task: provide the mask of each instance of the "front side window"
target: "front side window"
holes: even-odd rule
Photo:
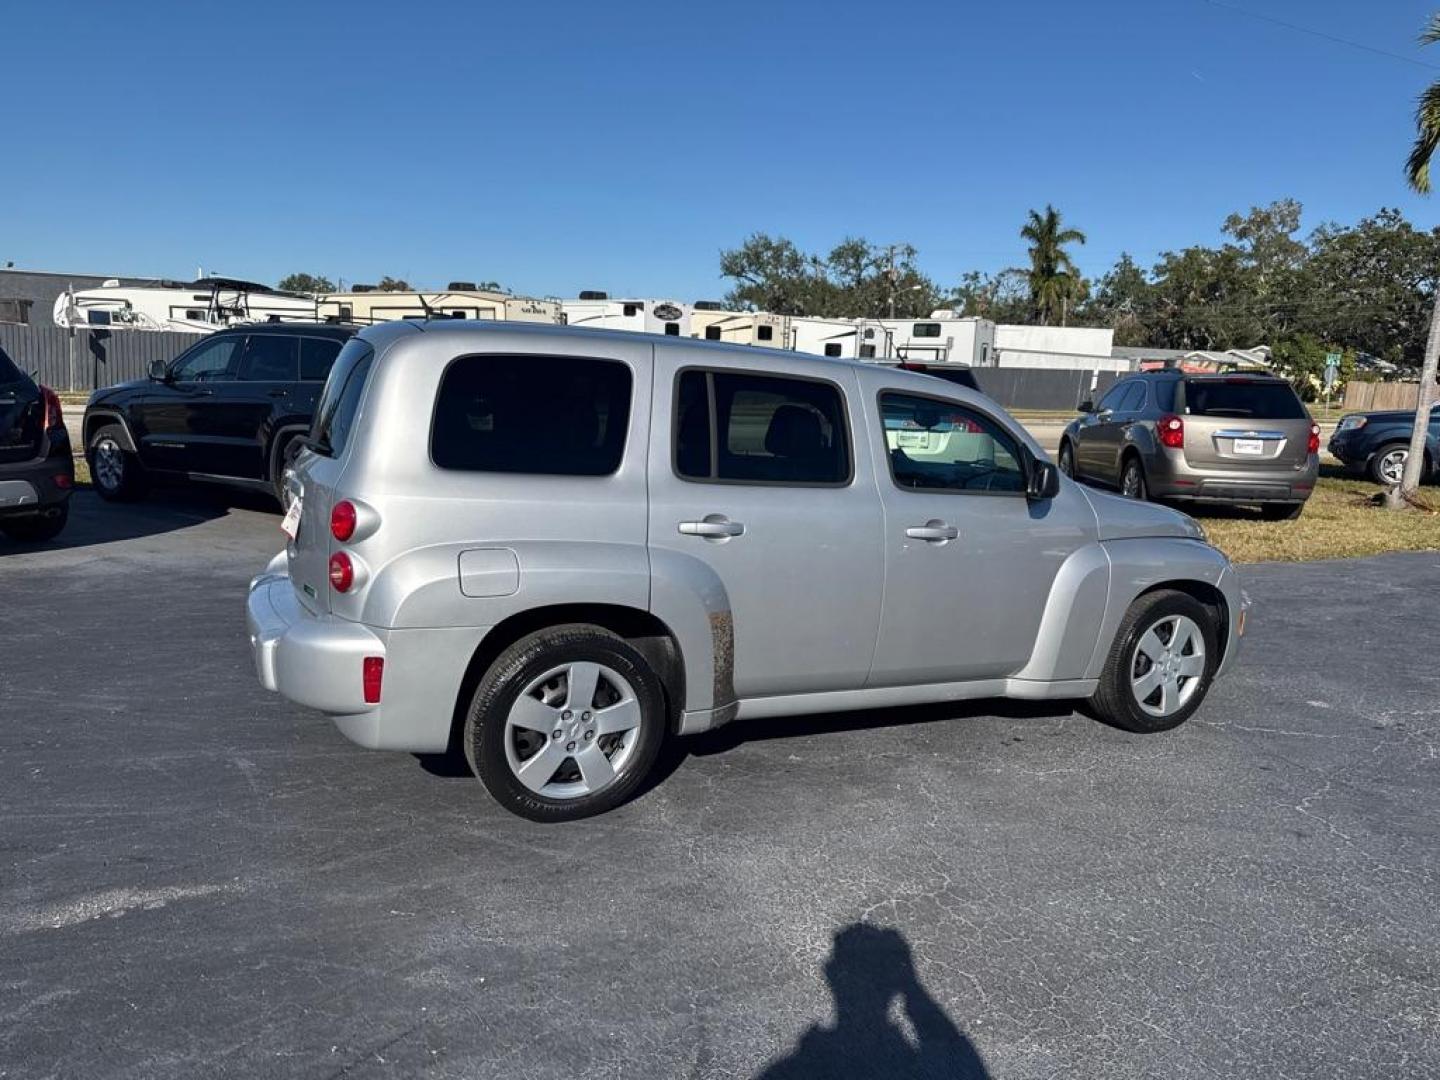
[[[631,405],[632,379],[630,368],[617,361],[590,358],[492,354],[459,357],[447,368],[438,391],[431,436],[431,456],[437,467],[454,470],[595,477],[613,474],[621,466]]]
[[[699,481],[767,484],[842,485],[850,481],[851,465],[843,400],[839,388],[828,382],[735,372],[689,370],[681,374],[677,388],[674,451],[675,470],[682,478]]]
[[[238,377],[240,381],[257,382],[294,382],[298,376],[298,365],[299,339],[293,336],[276,334],[250,334],[240,361]]]
[[[194,347],[174,364],[171,370],[171,377],[178,382],[211,382],[232,380],[235,376],[235,365],[243,338],[237,336],[214,337]]]
[[[1025,458],[1016,439],[996,422],[984,414],[952,402],[906,394],[884,392],[880,399],[881,418],[894,483],[903,489],[917,491],[951,491],[977,493],[1024,493],[1026,489]]]

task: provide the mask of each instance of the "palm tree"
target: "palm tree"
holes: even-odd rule
[[[1436,382],[1437,360],[1440,356],[1440,290],[1436,290],[1434,309],[1421,370],[1416,414],[1406,465],[1398,491],[1392,491],[1386,499],[1389,506],[1398,507],[1414,497],[1421,479],[1430,400]],[[1440,143],[1440,81],[1430,85],[1420,97],[1416,110],[1417,137],[1406,164],[1407,179],[1412,188],[1423,195],[1431,190],[1430,161]],[[1440,42],[1440,12],[1433,15],[1418,39],[1423,46]]]
[[[1031,263],[1028,275],[1032,302],[1041,325],[1047,325],[1058,314],[1061,325],[1066,323],[1070,301],[1080,292],[1079,274],[1064,246],[1073,243],[1086,243],[1085,233],[1072,228],[1062,228],[1060,213],[1048,203],[1043,214],[1031,209],[1026,225],[1020,231],[1021,238],[1030,241],[1029,255]]]

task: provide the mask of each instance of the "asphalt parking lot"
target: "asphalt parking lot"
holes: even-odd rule
[[[1194,721],[1168,736],[1132,737],[1069,711],[993,704],[773,721],[724,731],[672,752],[658,784],[619,812],[575,825],[543,827],[504,814],[452,762],[362,751],[318,718],[258,688],[242,620],[244,584],[279,546],[278,516],[260,500],[169,494],[127,510],[82,493],[61,544],[39,552],[0,548],[0,1077],[747,1077],[752,1076],[1417,1077],[1440,1075],[1440,679],[1435,612],[1440,556],[1425,553],[1328,564],[1271,564],[1244,570],[1257,609],[1243,659]]]

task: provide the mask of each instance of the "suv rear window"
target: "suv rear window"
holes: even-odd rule
[[[23,381],[24,377],[5,351],[0,348],[0,385]]]
[[[607,476],[618,470],[623,456],[631,403],[632,375],[625,363],[594,358],[491,354],[459,357],[448,366],[438,391],[431,436],[431,458],[439,468],[472,471],[579,476]]]
[[[1185,381],[1184,410],[1187,415],[1281,420],[1305,418],[1306,411],[1289,383],[1276,380],[1224,379],[1193,379]]]
[[[373,350],[367,342],[355,337],[345,345],[335,363],[322,391],[311,436],[312,447],[318,452],[330,456],[338,456],[344,449],[353,426],[373,359]]]

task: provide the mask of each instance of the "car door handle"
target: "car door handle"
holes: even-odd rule
[[[269,391],[269,396],[279,398],[288,396],[289,390],[281,388],[277,388]]]
[[[709,515],[700,521],[683,521],[678,524],[678,530],[681,534],[713,539],[723,539],[742,535],[745,531],[742,523],[730,521],[722,515]]]
[[[923,526],[913,526],[906,529],[907,537],[924,540],[931,543],[941,543],[956,539],[959,534],[958,528],[938,520],[931,520]]]
[[[195,397],[213,396],[215,392],[211,389],[199,388],[191,390],[191,395]]]

